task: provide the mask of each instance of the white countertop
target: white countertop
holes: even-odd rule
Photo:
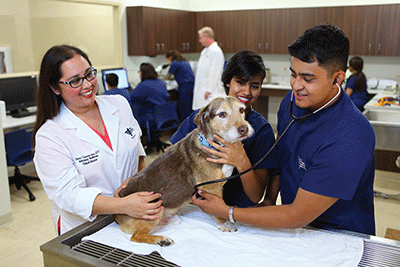
[[[268,84],[262,84],[262,89],[269,89],[286,90],[290,90],[292,89],[290,85],[288,84],[283,84],[272,83]]]
[[[387,97],[390,97],[397,98],[397,95],[392,92],[379,90],[380,92],[375,95],[370,101],[365,104],[364,109],[369,110],[383,110],[381,109],[390,110],[399,110],[400,112],[400,106],[396,104],[392,104],[383,106],[379,106],[378,104],[380,99]]]

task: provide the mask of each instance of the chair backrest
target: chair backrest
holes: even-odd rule
[[[157,131],[165,131],[170,129],[177,128],[179,125],[179,120],[177,112],[177,101],[173,101],[162,105],[159,105],[155,106],[154,112],[155,122],[155,126]]]
[[[15,166],[22,165],[26,163],[31,162],[33,158],[32,145],[31,140],[32,142],[32,132],[27,132],[24,128],[19,130],[13,131],[5,134],[4,136],[6,153],[8,166]]]

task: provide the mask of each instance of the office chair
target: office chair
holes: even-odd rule
[[[26,131],[25,129],[18,130],[4,134],[7,163],[7,166],[14,166],[14,176],[9,177],[9,184],[15,184],[17,189],[20,190],[21,186],[28,192],[30,201],[34,201],[35,197],[30,190],[26,184],[33,180],[40,180],[36,177],[27,176],[20,173],[19,167],[33,161],[33,153],[31,145],[31,133]]]
[[[145,146],[146,152],[150,151],[155,147],[158,153],[160,151],[164,152],[164,148],[166,148],[171,145],[160,141],[159,137],[162,132],[172,129],[177,128],[180,124],[177,111],[177,101],[172,101],[165,104],[155,106],[154,113],[155,122],[146,121],[146,125],[148,138],[148,142]]]

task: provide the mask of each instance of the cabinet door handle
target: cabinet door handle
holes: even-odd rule
[[[381,50],[381,44],[378,44],[378,52],[382,51]]]
[[[186,43],[187,50],[190,50],[190,43]]]
[[[261,43],[258,43],[258,50],[261,51]]]
[[[267,52],[269,48],[269,43],[266,43],[265,48]]]
[[[160,52],[160,44],[158,43],[157,42],[156,47],[157,52]]]
[[[164,51],[164,43],[161,44],[162,51]]]
[[[183,51],[185,51],[185,43],[182,43]]]
[[[370,52],[372,48],[372,44],[370,42],[369,46],[369,50]]]

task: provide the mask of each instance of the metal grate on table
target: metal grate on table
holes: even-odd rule
[[[98,259],[106,261],[120,266],[129,267],[174,267],[179,266],[175,264],[167,261],[156,251],[153,251],[151,254],[147,255],[136,254],[134,253],[119,249],[103,244],[89,240],[85,240],[71,248],[72,250],[94,257]]]
[[[379,243],[366,240],[364,240],[364,248],[363,255],[358,266],[361,267],[376,267],[380,266],[391,267],[396,267],[400,266],[400,247],[388,244]]]

